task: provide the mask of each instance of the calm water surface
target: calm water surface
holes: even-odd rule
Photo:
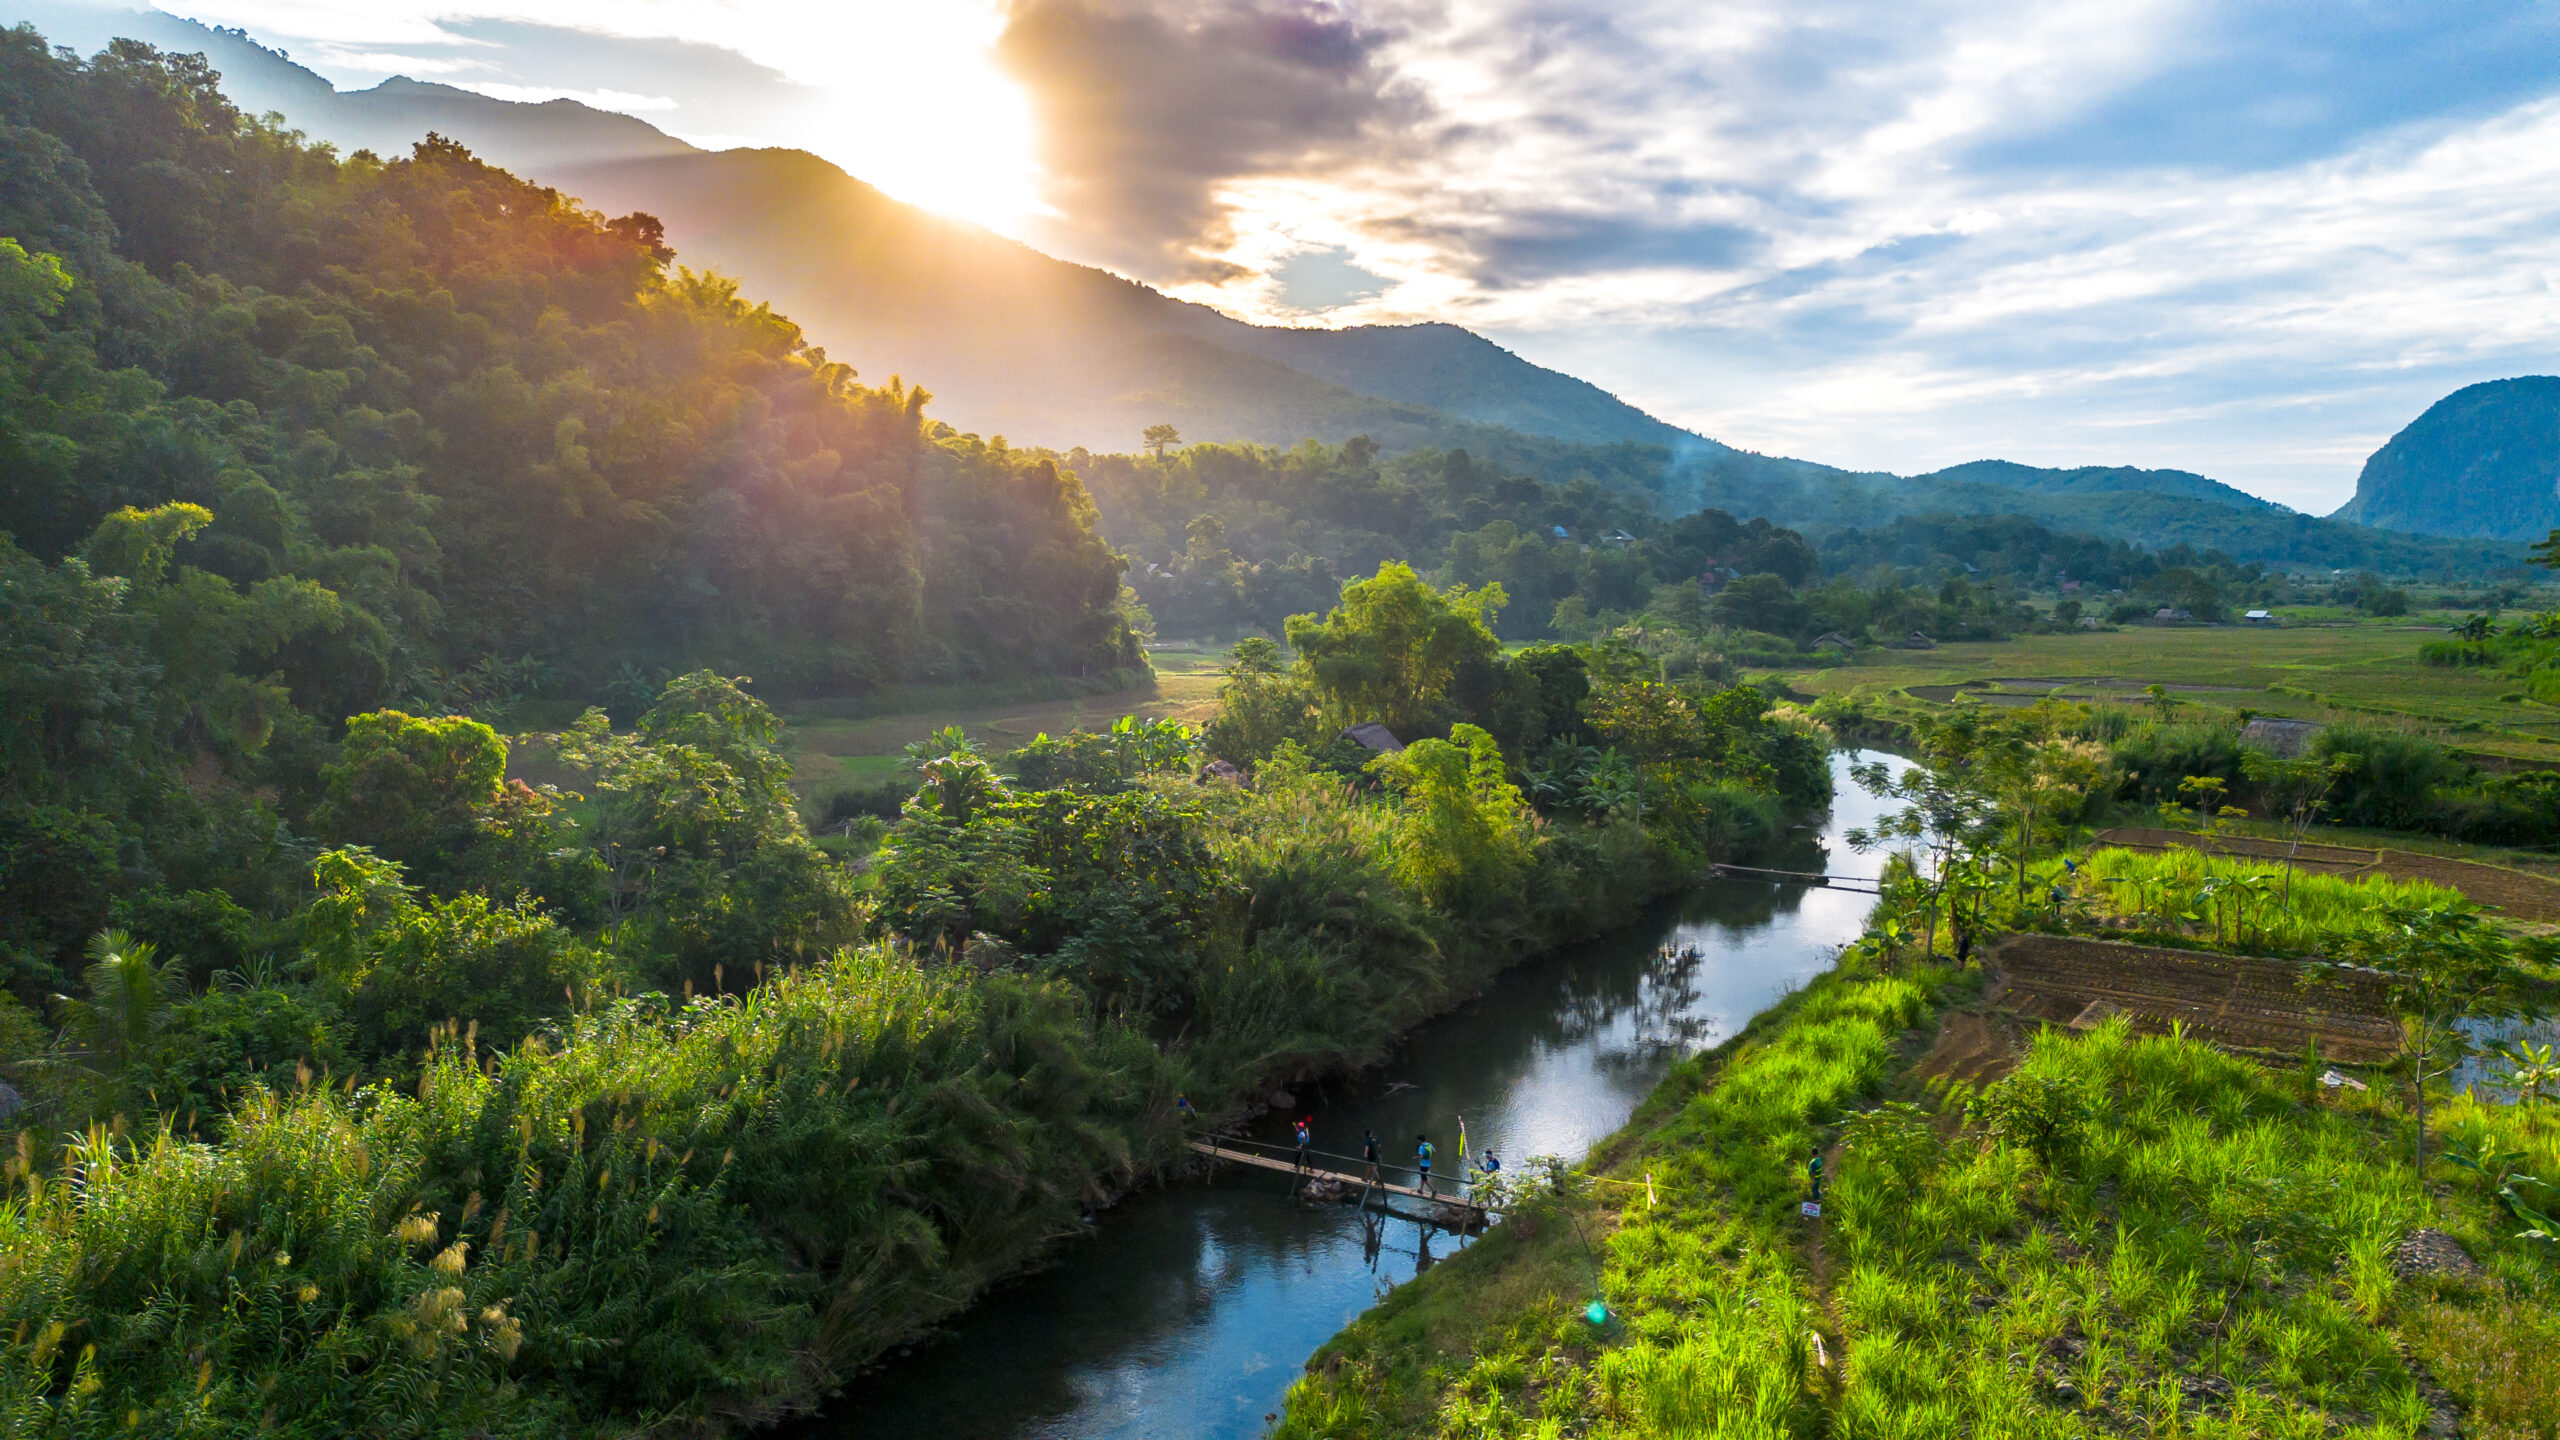
[[[1291,1201],[1288,1175],[1226,1166],[1215,1181],[1178,1183],[1128,1200],[1047,1269],[994,1292],[937,1338],[857,1382],[820,1417],[793,1428],[794,1440],[1211,1440],[1259,1436],[1310,1353],[1367,1308],[1466,1242],[1425,1223]],[[1479,1000],[1422,1028],[1398,1057],[1354,1086],[1308,1087],[1298,1095],[1321,1149],[1356,1154],[1364,1128],[1375,1128],[1395,1162],[1408,1161],[1418,1132],[1432,1136],[1444,1171],[1454,1167],[1459,1115],[1475,1148],[1495,1147],[1509,1165],[1541,1153],[1577,1157],[1619,1127],[1672,1064],[1737,1032],[1752,1016],[1819,974],[1861,929],[1873,897],[1818,887],[1724,880],[1651,913],[1626,932],[1508,972]],[[1776,866],[1872,876],[1879,861],[1847,850],[1841,832],[1872,821],[1881,807],[1847,780],[1848,763],[1887,756],[1835,756],[1839,794],[1828,822]],[[1284,1121],[1272,1115],[1256,1135],[1280,1140]],[[1662,947],[1697,947],[1695,959],[1664,959]]]

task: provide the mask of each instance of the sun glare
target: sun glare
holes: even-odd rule
[[[953,0],[929,5],[873,0],[819,5],[750,2],[723,14],[724,32],[696,37],[733,46],[807,88],[812,119],[791,138],[899,199],[1005,232],[1040,211],[1034,129],[1028,98],[998,67],[991,52],[1003,29],[1003,15],[989,0]],[[675,18],[671,9],[652,18]]]
[[[1005,22],[997,0],[835,0],[822,4],[799,0],[461,0],[382,0],[360,7],[343,0],[196,0],[191,12],[271,38],[290,37],[325,69],[362,72],[417,75],[452,81],[504,99],[568,95],[639,116],[712,149],[752,143],[808,148],[902,200],[1010,233],[1043,210],[1029,100],[992,57]],[[763,118],[731,114],[710,133],[690,130],[683,105],[654,94],[621,95],[549,83],[547,74],[509,69],[523,58],[456,34],[453,23],[483,16],[638,39],[672,38],[731,49],[781,76]]]

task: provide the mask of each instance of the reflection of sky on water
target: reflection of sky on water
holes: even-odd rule
[[[957,1320],[950,1333],[857,1385],[797,1435],[810,1440],[1006,1440],[1016,1437],[1238,1437],[1258,1435],[1310,1352],[1394,1288],[1466,1242],[1411,1220],[1292,1203],[1287,1175],[1233,1167],[1208,1184],[1180,1184],[1133,1198],[1044,1271],[1006,1287]],[[1860,929],[1873,897],[1849,891],[1728,880],[1707,886],[1623,933],[1508,972],[1481,997],[1429,1025],[1356,1089],[1316,1086],[1298,1097],[1322,1150],[1356,1155],[1364,1129],[1375,1129],[1390,1163],[1409,1164],[1418,1133],[1433,1138],[1443,1178],[1457,1168],[1457,1119],[1463,1115],[1475,1153],[1491,1145],[1511,1167],[1539,1154],[1576,1157],[1617,1128],[1674,1062],[1726,1038],[1766,1006],[1815,977]],[[1842,789],[1828,826],[1776,865],[1871,876],[1878,861],[1849,852],[1839,834],[1876,818],[1878,803],[1848,784],[1839,758]],[[1270,1115],[1253,1133],[1268,1142],[1284,1139],[1286,1119]]]
[[[2458,1091],[2476,1087],[2484,1098],[2513,1101],[2516,1091],[2500,1083],[2509,1078],[2513,1067],[2498,1060],[2499,1052],[2517,1042],[2560,1045],[2560,1017],[2538,1020],[2516,1019],[2501,1021],[2473,1020],[2458,1022],[2470,1038],[2473,1050],[2447,1078],[2448,1087]]]

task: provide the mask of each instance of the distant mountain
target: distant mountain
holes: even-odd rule
[[[2091,466],[2066,469],[2039,468],[2001,460],[1983,460],[1956,466],[1914,478],[1920,484],[1941,483],[1984,484],[2056,497],[2131,493],[2181,497],[2207,501],[2245,511],[2291,511],[2206,476],[2183,471]]]
[[[2524,562],[2521,545],[2401,534],[2296,512],[2185,472],[2125,470],[2053,470],[1996,462],[1996,469],[1970,465],[1916,477],[1842,471],[1805,462],[1747,456],[1702,466],[1691,503],[1764,516],[1812,535],[1868,527],[1900,515],[2022,515],[2057,531],[2095,535],[2158,550],[2181,545],[2221,551],[2236,560],[2286,570],[2366,570],[2431,578],[2475,576]],[[2130,488],[2129,476],[2182,476],[2167,493]]]
[[[2333,517],[2369,526],[2429,535],[2539,541],[2560,525],[2560,376],[2529,376],[2470,385],[2436,402],[2368,459],[2359,477],[2356,496]]]
[[[224,92],[249,114],[282,113],[291,125],[347,154],[363,148],[385,155],[404,155],[430,129],[462,141],[485,159],[533,179],[549,166],[602,159],[701,153],[693,146],[635,118],[563,100],[532,104],[503,101],[450,86],[395,76],[366,91],[339,92],[326,79],[235,29],[214,27],[155,10],[134,10],[54,0],[0,0],[0,24],[32,23],[53,42],[90,55],[104,48],[111,38],[130,37],[176,53],[202,52],[222,75]]]
[[[236,102],[340,147],[400,155],[431,129],[461,142],[488,161],[568,192],[608,214],[644,210],[662,219],[681,262],[730,274],[871,380],[898,374],[933,391],[933,413],[964,429],[1057,449],[1131,450],[1146,425],[1173,422],[1188,441],[1246,440],[1279,445],[1366,435],[1389,451],[1455,447],[1552,480],[1591,479],[1648,493],[1673,511],[1713,505],[1821,534],[1910,513],[2023,514],[2045,524],[2158,547],[2186,543],[2273,565],[2450,574],[2517,562],[2520,550],[2452,545],[2295,513],[2196,473],[2114,467],[2047,469],[1987,459],[1912,478],[1742,452],[1661,421],[1586,382],[1535,365],[1464,328],[1443,324],[1306,329],[1255,326],[895,200],[817,156],[790,149],[702,150],[636,119],[564,100],[528,105],[400,77],[350,93],[244,35],[167,15],[44,0],[0,0],[0,22],[31,19],[55,41],[92,53],[118,34],[209,56]]]

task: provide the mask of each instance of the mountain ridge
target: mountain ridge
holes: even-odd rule
[[[606,213],[645,211],[660,218],[683,262],[737,277],[832,354],[874,380],[898,375],[932,389],[935,413],[956,428],[1062,452],[1128,450],[1151,424],[1173,423],[1187,440],[1290,444],[1366,436],[1388,451],[1461,448],[1547,469],[1556,480],[1588,475],[1638,486],[1674,509],[1717,505],[1815,531],[1867,524],[1892,514],[2008,513],[2148,545],[2200,544],[2267,564],[2445,572],[2520,559],[2369,528],[2354,514],[2310,518],[2193,472],[2099,465],[2051,469],[1985,459],[1909,477],[1742,451],[1661,420],[1586,381],[1538,366],[1487,338],[1448,323],[1329,328],[1261,327],[900,201],[809,152],[774,147],[706,151],[641,120],[562,99],[531,105],[401,76],[349,93],[244,34],[163,14],[16,0],[0,16],[78,17],[56,35],[93,48],[113,33],[208,55],[239,102],[342,147],[398,153],[430,129]],[[1568,453],[1571,446],[1607,447],[1604,459]]]
[[[2193,472],[2118,466],[2034,467],[2003,460],[1979,460],[1912,477],[1916,480],[1990,484],[2009,489],[2057,496],[2136,493],[2199,499],[2245,511],[2297,513],[2286,507]]]

